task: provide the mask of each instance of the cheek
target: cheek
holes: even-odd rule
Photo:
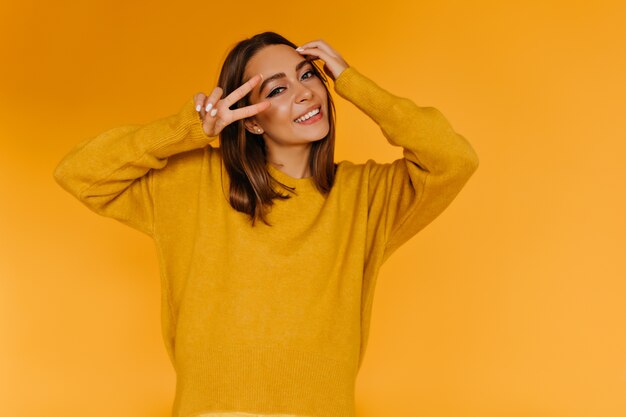
[[[318,96],[322,97],[326,97],[327,93],[326,89],[322,80],[318,78],[316,78],[315,83],[315,88],[318,95]]]
[[[273,100],[270,108],[262,113],[262,119],[260,113],[259,119],[263,121],[266,125],[270,125],[277,123],[283,125],[287,121],[291,121],[291,117],[292,109],[288,103],[282,102],[279,100]]]

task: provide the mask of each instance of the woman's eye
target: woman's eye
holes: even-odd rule
[[[274,89],[268,94],[268,97],[271,97],[277,94],[285,88],[286,87],[278,87]],[[316,75],[315,74],[313,70],[309,70],[303,74],[303,76],[306,80],[307,79],[312,77]],[[308,74],[312,74],[310,76],[304,77]]]
[[[284,87],[278,87],[276,88],[269,93],[268,97],[271,97],[275,95],[278,90],[284,89]]]

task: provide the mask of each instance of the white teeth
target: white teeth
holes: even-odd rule
[[[304,121],[315,115],[319,113],[320,109],[319,108],[314,110],[295,120],[297,123]]]

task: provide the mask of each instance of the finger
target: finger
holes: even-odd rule
[[[206,97],[204,93],[200,92],[194,95],[194,102],[197,113],[201,113],[204,103]]]
[[[331,56],[322,51],[319,48],[315,47],[299,52],[302,54],[311,54],[315,56],[319,55],[319,58],[324,61],[323,69],[325,74],[327,75],[334,81],[349,65],[344,59],[340,57]]]
[[[331,56],[338,56],[339,54],[326,42],[320,39],[321,40],[316,40],[309,42],[305,43],[299,47],[305,49],[312,48],[318,48],[323,51],[327,54]]]
[[[318,56],[317,54],[323,51],[316,47],[308,47],[306,48],[305,48],[297,50],[298,53],[309,55],[314,55]]]
[[[298,52],[302,54],[314,57],[314,59],[321,59],[325,61],[331,60],[335,57],[331,55],[330,55],[323,50],[322,50],[317,47],[309,47],[309,48],[299,51]]]
[[[210,112],[215,108],[217,103],[221,97],[223,93],[223,89],[218,86],[214,88],[209,97],[205,100],[204,105],[202,111],[206,113]]]
[[[237,109],[233,111],[233,116],[234,120],[237,120],[245,118],[251,117],[265,110],[271,106],[270,102],[266,100],[256,104]]]
[[[204,98],[205,100],[206,96],[203,92],[198,92],[200,93],[195,93],[197,94],[193,96],[193,101],[196,106],[196,110],[199,111],[200,111],[200,107],[202,107],[202,103],[204,103]]]
[[[257,74],[252,77],[246,82],[242,85],[236,89],[223,99],[224,104],[228,107],[235,103],[244,97],[260,82],[262,78],[262,74]]]

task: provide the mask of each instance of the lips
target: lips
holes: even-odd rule
[[[311,107],[304,112],[293,120],[294,122],[305,115],[314,110],[319,108],[321,112],[321,105],[315,105]]]

